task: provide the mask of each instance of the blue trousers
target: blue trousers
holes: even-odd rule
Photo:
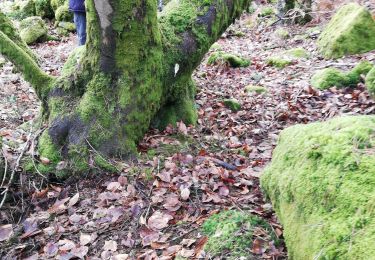
[[[82,12],[74,12],[74,22],[76,26],[77,34],[78,38],[78,42],[79,46],[84,45],[85,45],[86,41],[86,13]]]

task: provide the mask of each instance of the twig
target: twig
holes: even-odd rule
[[[24,154],[29,146],[29,144],[32,133],[30,132],[28,136],[27,140],[20,154],[17,159],[15,166],[12,171],[10,177],[9,181],[7,186],[3,192],[3,196],[2,200],[0,204],[0,209],[2,208],[4,204],[8,194],[9,188],[11,185],[13,181],[15,173],[20,164],[20,162]]]
[[[0,187],[3,187],[6,177],[7,173],[8,163],[6,158],[5,155],[4,151],[2,149],[2,153],[5,163],[4,174]]]
[[[91,149],[103,160],[113,166],[119,171],[119,170],[116,165],[111,162],[103,157],[91,144],[87,139],[86,137],[85,140]]]

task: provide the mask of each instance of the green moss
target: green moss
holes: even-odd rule
[[[292,60],[285,58],[277,56],[272,56],[274,57],[269,57],[266,61],[266,62],[269,66],[273,66],[280,69],[284,68],[289,65],[292,64]]]
[[[66,0],[51,0],[50,3],[52,8],[56,13],[56,11],[59,7],[64,5],[64,4],[66,5],[68,1]]]
[[[118,170],[117,167],[105,159],[104,158],[103,156],[95,155],[94,158],[95,165],[99,167],[100,169],[105,170],[109,172],[114,173],[119,172],[119,168]]]
[[[321,89],[327,89],[331,87],[335,86],[339,88],[356,86],[361,80],[361,75],[366,75],[373,67],[372,63],[366,61],[362,61],[350,71],[346,73],[342,71],[335,68],[327,68],[322,70],[318,70],[311,79],[311,85],[316,88]]]
[[[372,259],[375,253],[375,249],[372,245],[375,238],[375,116],[353,116],[337,118],[323,123],[294,126],[282,131],[278,144],[273,154],[272,162],[261,177],[261,186],[271,200],[278,216],[284,228],[284,234],[290,259]]]
[[[210,47],[210,51],[211,50],[217,51],[222,49],[222,46],[218,43],[216,42]]]
[[[238,101],[238,100],[231,98],[233,99],[227,99],[223,100],[224,105],[228,108],[232,110],[234,112],[236,112],[240,110],[241,109],[241,105]]]
[[[227,64],[227,65],[235,68],[242,67],[247,67],[250,65],[250,61],[247,59],[245,59],[233,54],[226,53],[219,51],[220,52],[216,52],[212,53],[208,60],[207,64],[211,65],[218,64]]]
[[[370,12],[363,7],[355,3],[350,3],[340,8],[320,36],[318,42],[319,49],[325,58],[338,58],[348,54],[354,54],[366,52],[375,49],[375,22]]]
[[[15,12],[11,14],[11,16],[17,19],[23,19],[28,17],[35,16],[36,14],[35,4],[34,0],[28,0],[26,1],[22,1],[17,3],[16,11]]]
[[[29,17],[23,20],[22,21],[20,25],[20,36],[24,42],[28,44],[32,44],[38,42],[36,41],[41,41],[46,38],[48,31],[47,27],[45,23],[41,18],[37,16],[32,16],[34,17]]]
[[[55,168],[57,164],[61,161],[62,161],[62,157],[58,149],[53,143],[47,131],[44,131],[40,138],[39,139],[38,146],[38,150],[40,157],[44,157],[49,159],[51,163],[47,165],[39,164],[38,169],[41,173],[47,173],[56,172]]]
[[[55,18],[57,22],[66,21],[64,22],[69,22],[73,21],[73,13],[69,11],[69,6],[66,4],[63,5],[57,8],[57,10],[55,12]]]
[[[250,86],[246,86],[245,91],[249,93],[256,92],[254,93],[261,94],[267,92],[267,89],[265,87],[261,86],[253,85],[248,85]]]
[[[280,28],[276,30],[275,33],[278,37],[282,39],[286,39],[290,37],[290,36],[289,32],[286,29]]]
[[[310,54],[303,48],[292,48],[294,49],[290,49],[284,52],[284,55],[289,56],[295,58],[309,58],[310,56]]]
[[[209,237],[204,249],[211,257],[225,257],[225,259],[253,259],[256,255],[252,255],[251,250],[253,241],[256,237],[255,234],[260,233],[265,234],[261,239],[278,242],[276,237],[272,230],[272,228],[268,223],[256,216],[237,211],[230,210],[228,211],[224,211],[214,215],[207,219],[202,226],[203,233]]]
[[[54,18],[54,12],[51,6],[50,1],[51,0],[35,0],[35,14],[43,18],[47,18],[51,19]]]
[[[370,94],[373,94],[371,95],[375,96],[375,66],[374,66],[367,75],[365,80],[365,84]]]
[[[265,7],[264,7],[260,10],[260,14],[259,12],[258,16],[263,17],[271,16],[275,14],[275,9],[273,7],[269,6]]]

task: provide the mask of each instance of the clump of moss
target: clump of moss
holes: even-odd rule
[[[292,60],[285,57],[275,56],[271,57],[269,57],[266,61],[267,65],[272,66],[273,66],[280,69],[284,68],[289,65],[293,63]]]
[[[348,54],[354,54],[366,52],[375,49],[375,22],[370,12],[356,3],[351,3],[340,8],[320,36],[318,42],[319,49],[325,58],[338,58]]]
[[[52,8],[49,0],[35,0],[35,14],[43,18],[47,18],[51,19],[54,18],[54,12]]]
[[[284,234],[290,259],[372,259],[375,253],[374,243],[375,237],[375,116],[350,116],[333,119],[327,122],[293,126],[281,132],[278,144],[273,154],[272,162],[261,177],[261,185],[266,194],[270,198],[274,208],[284,228]]]
[[[267,89],[265,87],[261,86],[253,85],[248,85],[250,86],[246,86],[245,91],[249,93],[256,92],[254,93],[261,94],[267,92]]]
[[[292,48],[294,49],[290,49],[284,52],[284,55],[295,58],[306,58],[306,59],[310,57],[310,54],[303,48]]]
[[[253,241],[259,233],[263,241],[275,241],[276,245],[279,242],[276,237],[270,225],[259,217],[242,212],[230,210],[228,211],[224,211],[214,215],[207,219],[202,226],[203,233],[209,237],[204,249],[212,257],[224,257],[227,259],[237,259],[241,258],[252,259],[256,256],[251,253]]]
[[[207,64],[211,65],[218,64],[226,64],[230,66],[235,68],[242,67],[247,67],[250,65],[250,61],[247,59],[242,58],[236,55],[219,51],[220,52],[216,52],[212,53],[208,60]]]
[[[215,42],[210,48],[210,50],[214,50],[217,51],[222,49],[222,47],[219,43]]]
[[[40,41],[44,40],[47,36],[48,29],[45,23],[41,18],[37,16],[32,16],[34,17],[29,17],[23,20],[20,25],[20,36],[24,42],[28,44],[32,44],[38,41]]]
[[[68,1],[66,0],[51,0],[50,3],[51,6],[55,13],[56,11],[59,7],[64,5],[64,4],[66,5]]]
[[[63,22],[59,22],[57,26],[57,31],[59,35],[61,35],[65,36],[69,34],[69,32],[74,32],[76,29],[76,27],[74,23],[70,22],[65,22],[61,21]]]
[[[72,12],[69,11],[69,6],[67,4],[61,5],[63,6],[58,7],[55,13],[55,18],[57,22],[66,21],[64,22],[69,22],[73,21],[73,16]]]
[[[265,7],[261,9],[259,14],[257,15],[260,17],[264,17],[271,16],[275,14],[275,9],[273,7],[269,6]]]
[[[375,96],[375,66],[374,66],[367,75],[365,79],[365,84],[370,94],[373,94],[371,95]]]
[[[233,99],[227,99],[223,100],[224,105],[228,108],[234,112],[236,112],[240,110],[241,109],[241,105],[238,101],[238,100],[231,98]]]
[[[29,1],[25,1],[17,2],[17,3],[14,8],[15,10],[14,12],[10,14],[12,16],[17,19],[22,19],[36,15],[35,4],[34,0],[27,0]]]
[[[318,70],[311,79],[311,85],[316,88],[324,90],[329,88],[335,86],[339,88],[356,86],[361,80],[361,75],[365,75],[374,67],[371,62],[366,61],[362,61],[349,72],[346,73],[338,69],[334,68],[327,68],[322,70]]]
[[[280,28],[275,31],[275,35],[282,39],[286,39],[290,37],[290,36],[289,32],[286,29]]]

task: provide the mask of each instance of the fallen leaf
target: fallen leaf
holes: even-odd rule
[[[171,215],[163,213],[160,211],[155,211],[152,216],[148,219],[148,225],[151,229],[156,230],[160,230],[168,226],[168,222],[173,218]]]
[[[13,226],[12,224],[8,224],[6,225],[0,226],[0,242],[3,241],[5,241],[9,239],[13,234]]]
[[[78,202],[79,198],[79,193],[77,193],[69,200],[68,207],[69,208],[70,208],[76,204]]]
[[[117,251],[117,242],[112,240],[108,240],[110,241],[105,241],[105,243],[103,249],[106,251],[113,251],[113,252]]]

